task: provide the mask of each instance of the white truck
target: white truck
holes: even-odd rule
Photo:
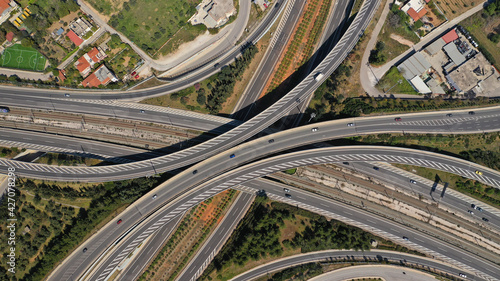
[[[320,72],[318,72],[314,77],[314,78],[316,81],[320,81],[324,76],[324,74]]]

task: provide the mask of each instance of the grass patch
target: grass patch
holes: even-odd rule
[[[2,67],[21,69],[25,70],[38,71],[43,71],[45,68],[46,58],[42,55],[35,49],[30,47],[25,47],[19,44],[16,44],[12,46],[5,49],[0,59],[0,63]]]
[[[250,210],[240,223],[237,228],[219,253],[205,271],[199,280],[228,280],[236,275],[253,267],[282,257],[296,254],[300,252],[308,252],[334,248],[335,249],[344,249],[353,248],[366,250],[370,248],[370,242],[372,235],[357,228],[332,220],[328,221],[325,217],[279,202],[273,202],[262,196],[257,197]]]
[[[200,2],[196,0],[163,1],[149,0],[131,0],[123,3],[121,10],[111,17],[109,24],[126,36],[145,51],[153,55],[157,51],[168,41],[172,41],[171,47],[164,46],[165,52],[170,52],[182,43],[193,40],[198,35],[204,32],[206,29],[204,25],[193,26],[186,22],[196,11],[196,5]],[[110,8],[104,7],[101,9],[108,11]]]
[[[402,44],[395,40],[391,38],[391,33],[401,37],[414,43],[418,43],[420,39],[411,29],[408,24],[408,16],[403,12],[394,7],[398,5],[393,5],[380,32],[377,41],[381,41],[385,43],[385,47],[381,53],[386,59],[387,62],[395,58],[410,48],[409,46]]]
[[[236,193],[234,190],[229,190],[208,199],[202,203],[191,209],[189,213],[185,216],[172,236],[166,244],[138,280],[149,280],[154,279],[154,276],[163,276],[164,280],[174,280],[181,272],[189,260],[208,237],[215,228],[231,203]]]
[[[483,17],[483,12],[481,11],[462,21],[460,24],[468,30],[473,38],[479,45],[479,49],[492,64],[498,69],[500,69],[500,58],[499,43],[495,43],[488,38],[488,35],[493,32],[490,32],[498,27],[496,26],[492,26],[496,23],[498,25],[500,19],[500,15],[489,16]]]
[[[394,66],[390,68],[390,69],[379,81],[376,86],[376,88],[384,92],[391,93],[408,94],[419,95],[406,79],[402,75],[397,68]]]
[[[293,168],[291,169],[285,170],[284,172],[288,174],[292,175],[296,173],[297,168]]]
[[[102,160],[87,158],[79,156],[67,154],[59,153],[46,153],[45,155],[37,159],[36,163],[40,163],[49,165],[68,166],[74,166],[81,165],[92,166],[97,165],[102,162]]]
[[[25,151],[26,149],[24,148],[20,149],[16,147],[9,147],[11,148],[5,147],[0,147],[0,157],[5,158],[11,159],[20,153]]]

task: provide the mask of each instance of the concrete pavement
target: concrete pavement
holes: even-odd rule
[[[389,6],[392,1],[388,0],[385,5],[383,13],[376,27],[372,33],[372,36],[367,47],[364,52],[361,64],[360,77],[362,88],[371,96],[381,96],[385,95],[373,87],[377,84],[377,83],[389,69],[401,60],[412,53],[419,51],[426,45],[463,20],[482,10],[484,6],[488,1],[484,1],[475,6],[459,16],[443,24],[434,30],[411,48],[410,48],[405,52],[382,66],[378,67],[372,67],[368,65],[368,58],[377,41],[377,38],[388,14],[389,10]],[[418,98],[418,96],[410,95],[411,98]],[[399,95],[393,95],[399,97],[404,97]]]
[[[435,277],[429,274],[416,270],[399,266],[383,265],[363,265],[361,266],[353,266],[332,271],[310,279],[310,281],[342,281],[351,279],[372,278],[382,278],[387,281],[398,281],[402,280],[411,281],[436,281]]]

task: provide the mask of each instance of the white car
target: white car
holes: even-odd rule
[[[414,180],[410,180],[410,183],[415,184],[416,184],[418,183]]]
[[[312,127],[311,131],[314,132],[318,131],[320,129],[317,127],[313,128]]]
[[[459,273],[459,276],[463,278],[467,278],[467,276],[465,274]]]
[[[348,127],[353,126],[354,126],[354,123],[348,123],[347,126],[350,126]]]
[[[152,199],[156,199],[157,198],[157,194],[154,194],[152,197]]]

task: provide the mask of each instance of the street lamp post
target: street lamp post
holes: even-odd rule
[[[383,93],[386,94],[387,93],[393,88],[397,85],[401,84],[402,82],[401,78],[400,80],[396,81],[398,82],[396,83],[386,91]]]

